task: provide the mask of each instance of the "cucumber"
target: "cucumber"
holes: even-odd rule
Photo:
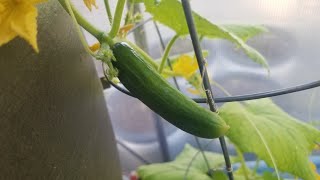
[[[119,72],[118,77],[121,83],[137,98],[159,115],[172,124],[184,131],[199,137],[206,138],[216,138],[225,134],[229,128],[229,127],[221,117],[216,113],[214,113],[207,109],[202,107],[184,95],[171,85],[149,64],[134,50],[127,44],[123,42],[116,42],[111,49],[116,60],[112,62],[113,66],[118,69]]]

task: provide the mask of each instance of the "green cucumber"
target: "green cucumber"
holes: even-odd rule
[[[119,72],[118,77],[123,85],[137,98],[155,112],[172,124],[184,131],[199,137],[206,138],[216,138],[225,134],[229,128],[229,127],[219,115],[199,105],[184,95],[172,86],[150,65],[134,50],[127,44],[123,42],[118,42],[111,47],[113,54],[116,60],[112,62],[113,66],[117,68]]]

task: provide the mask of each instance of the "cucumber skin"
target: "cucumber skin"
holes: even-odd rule
[[[172,86],[152,67],[146,62],[143,59],[140,55],[127,44],[123,42],[117,42],[112,48],[113,54],[117,61],[112,61],[112,63],[119,71],[118,77],[123,85],[137,98],[159,115],[172,124],[184,131],[199,137],[206,138],[211,138],[209,139],[220,137],[226,133],[229,127],[221,117],[205,108],[202,107],[184,95]]]

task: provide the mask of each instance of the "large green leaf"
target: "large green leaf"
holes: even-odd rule
[[[156,164],[146,165],[139,167],[138,172],[139,177],[144,180],[172,180],[183,179],[187,175],[187,180],[209,180],[213,179],[206,174],[208,169],[204,160],[198,150],[187,144],[182,152],[178,155],[174,161],[166,163],[162,163]],[[215,168],[224,166],[224,159],[222,154],[220,154],[209,152],[204,152],[207,158],[211,168]],[[220,173],[216,173],[216,178],[220,176],[219,180],[224,180],[225,176]],[[237,162],[237,158],[231,157],[231,162]],[[187,172],[188,166],[190,166],[188,172]]]
[[[264,26],[256,25],[255,26],[249,25],[242,25],[232,24],[228,24],[226,25],[221,25],[223,28],[232,33],[243,40],[244,41],[246,41],[251,38],[262,33],[267,32],[267,30]]]
[[[229,25],[221,26],[212,23],[198,14],[193,12],[194,21],[198,33],[203,36],[211,38],[219,38],[228,40],[232,42],[242,49],[252,60],[258,63],[264,67],[268,69],[268,64],[264,57],[257,51],[245,43],[247,39],[267,30],[261,26],[237,25]],[[152,14],[154,20],[158,21],[174,30],[178,34],[183,36],[189,34],[182,6],[180,2],[176,0],[163,0],[159,1],[151,0],[143,0],[146,7],[146,11]]]
[[[254,180],[278,180],[277,176],[274,175],[274,173],[268,172],[263,172],[263,174],[258,174],[253,170],[246,167],[245,166],[247,177],[244,175],[243,168],[239,168],[239,169],[233,172],[234,178],[234,179],[239,180],[249,180],[247,179]],[[280,180],[284,179],[281,177],[280,177]]]
[[[268,99],[257,100],[249,101],[244,104],[236,103],[227,103],[222,106],[219,114],[231,127],[227,135],[230,140],[244,152],[253,152],[261,159],[267,162],[269,166],[274,167],[274,163],[280,171],[288,172],[294,175],[302,178],[306,180],[314,180],[315,178],[313,171],[312,171],[308,157],[314,147],[316,142],[320,140],[320,131],[309,125],[301,122],[289,115]]]

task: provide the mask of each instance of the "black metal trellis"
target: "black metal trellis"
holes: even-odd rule
[[[320,80],[319,80],[299,85],[281,89],[269,91],[258,93],[249,94],[234,96],[224,97],[220,97],[214,98],[215,103],[221,103],[239,101],[244,101],[258,99],[265,98],[282,95],[289,94],[314,88],[319,87],[320,87]],[[114,83],[108,80],[111,85],[118,90],[129,96],[134,97],[130,92]],[[207,99],[203,98],[193,98],[194,101],[198,103],[207,103]]]
[[[320,86],[320,80],[304,84],[286,88],[275,90],[258,93],[241,95],[237,96],[223,97],[214,98],[212,94],[211,88],[205,66],[205,62],[202,56],[200,44],[197,35],[193,20],[191,8],[188,0],[182,0],[183,9],[185,14],[192,42],[194,49],[198,62],[201,74],[203,78],[203,83],[207,97],[208,98],[194,98],[193,100],[198,103],[208,103],[212,111],[216,112],[217,110],[215,106],[215,103],[250,100],[288,94],[305,90],[318,87]],[[225,141],[223,137],[219,138],[226,164],[226,169],[229,179],[233,179],[232,169]],[[111,85],[120,91],[130,96],[134,97],[130,92],[123,88],[115,84],[107,79]],[[161,44],[161,45],[164,50],[165,46],[159,30],[156,23],[154,22]],[[133,29],[129,33],[133,32],[137,26],[142,26],[148,22],[149,22],[153,19],[150,18],[140,23]],[[178,89],[180,89],[175,77],[174,78],[174,83]],[[171,67],[170,60],[168,58],[168,62],[170,69]],[[127,149],[131,152],[136,153],[132,149]],[[138,159],[145,161],[138,156],[137,156]],[[211,172],[209,168],[209,176]]]
[[[144,158],[140,155],[125,144],[125,143],[118,139],[116,139],[117,144],[118,144],[128,151],[130,153],[139,160],[145,164],[151,164],[151,162],[150,162]]]
[[[209,106],[211,111],[216,112],[218,111],[214,102],[212,91],[210,84],[209,79],[205,65],[206,63],[202,55],[202,53],[196,29],[192,15],[192,11],[188,0],[182,0],[182,4],[186,19],[190,35],[195,53],[200,71],[203,81],[204,90],[205,90],[207,98],[207,102]],[[225,161],[227,174],[230,180],[234,180],[233,175],[232,168],[228,151],[224,137],[222,136],[223,137],[219,137],[220,144],[221,146]],[[210,169],[207,171],[210,172]]]

